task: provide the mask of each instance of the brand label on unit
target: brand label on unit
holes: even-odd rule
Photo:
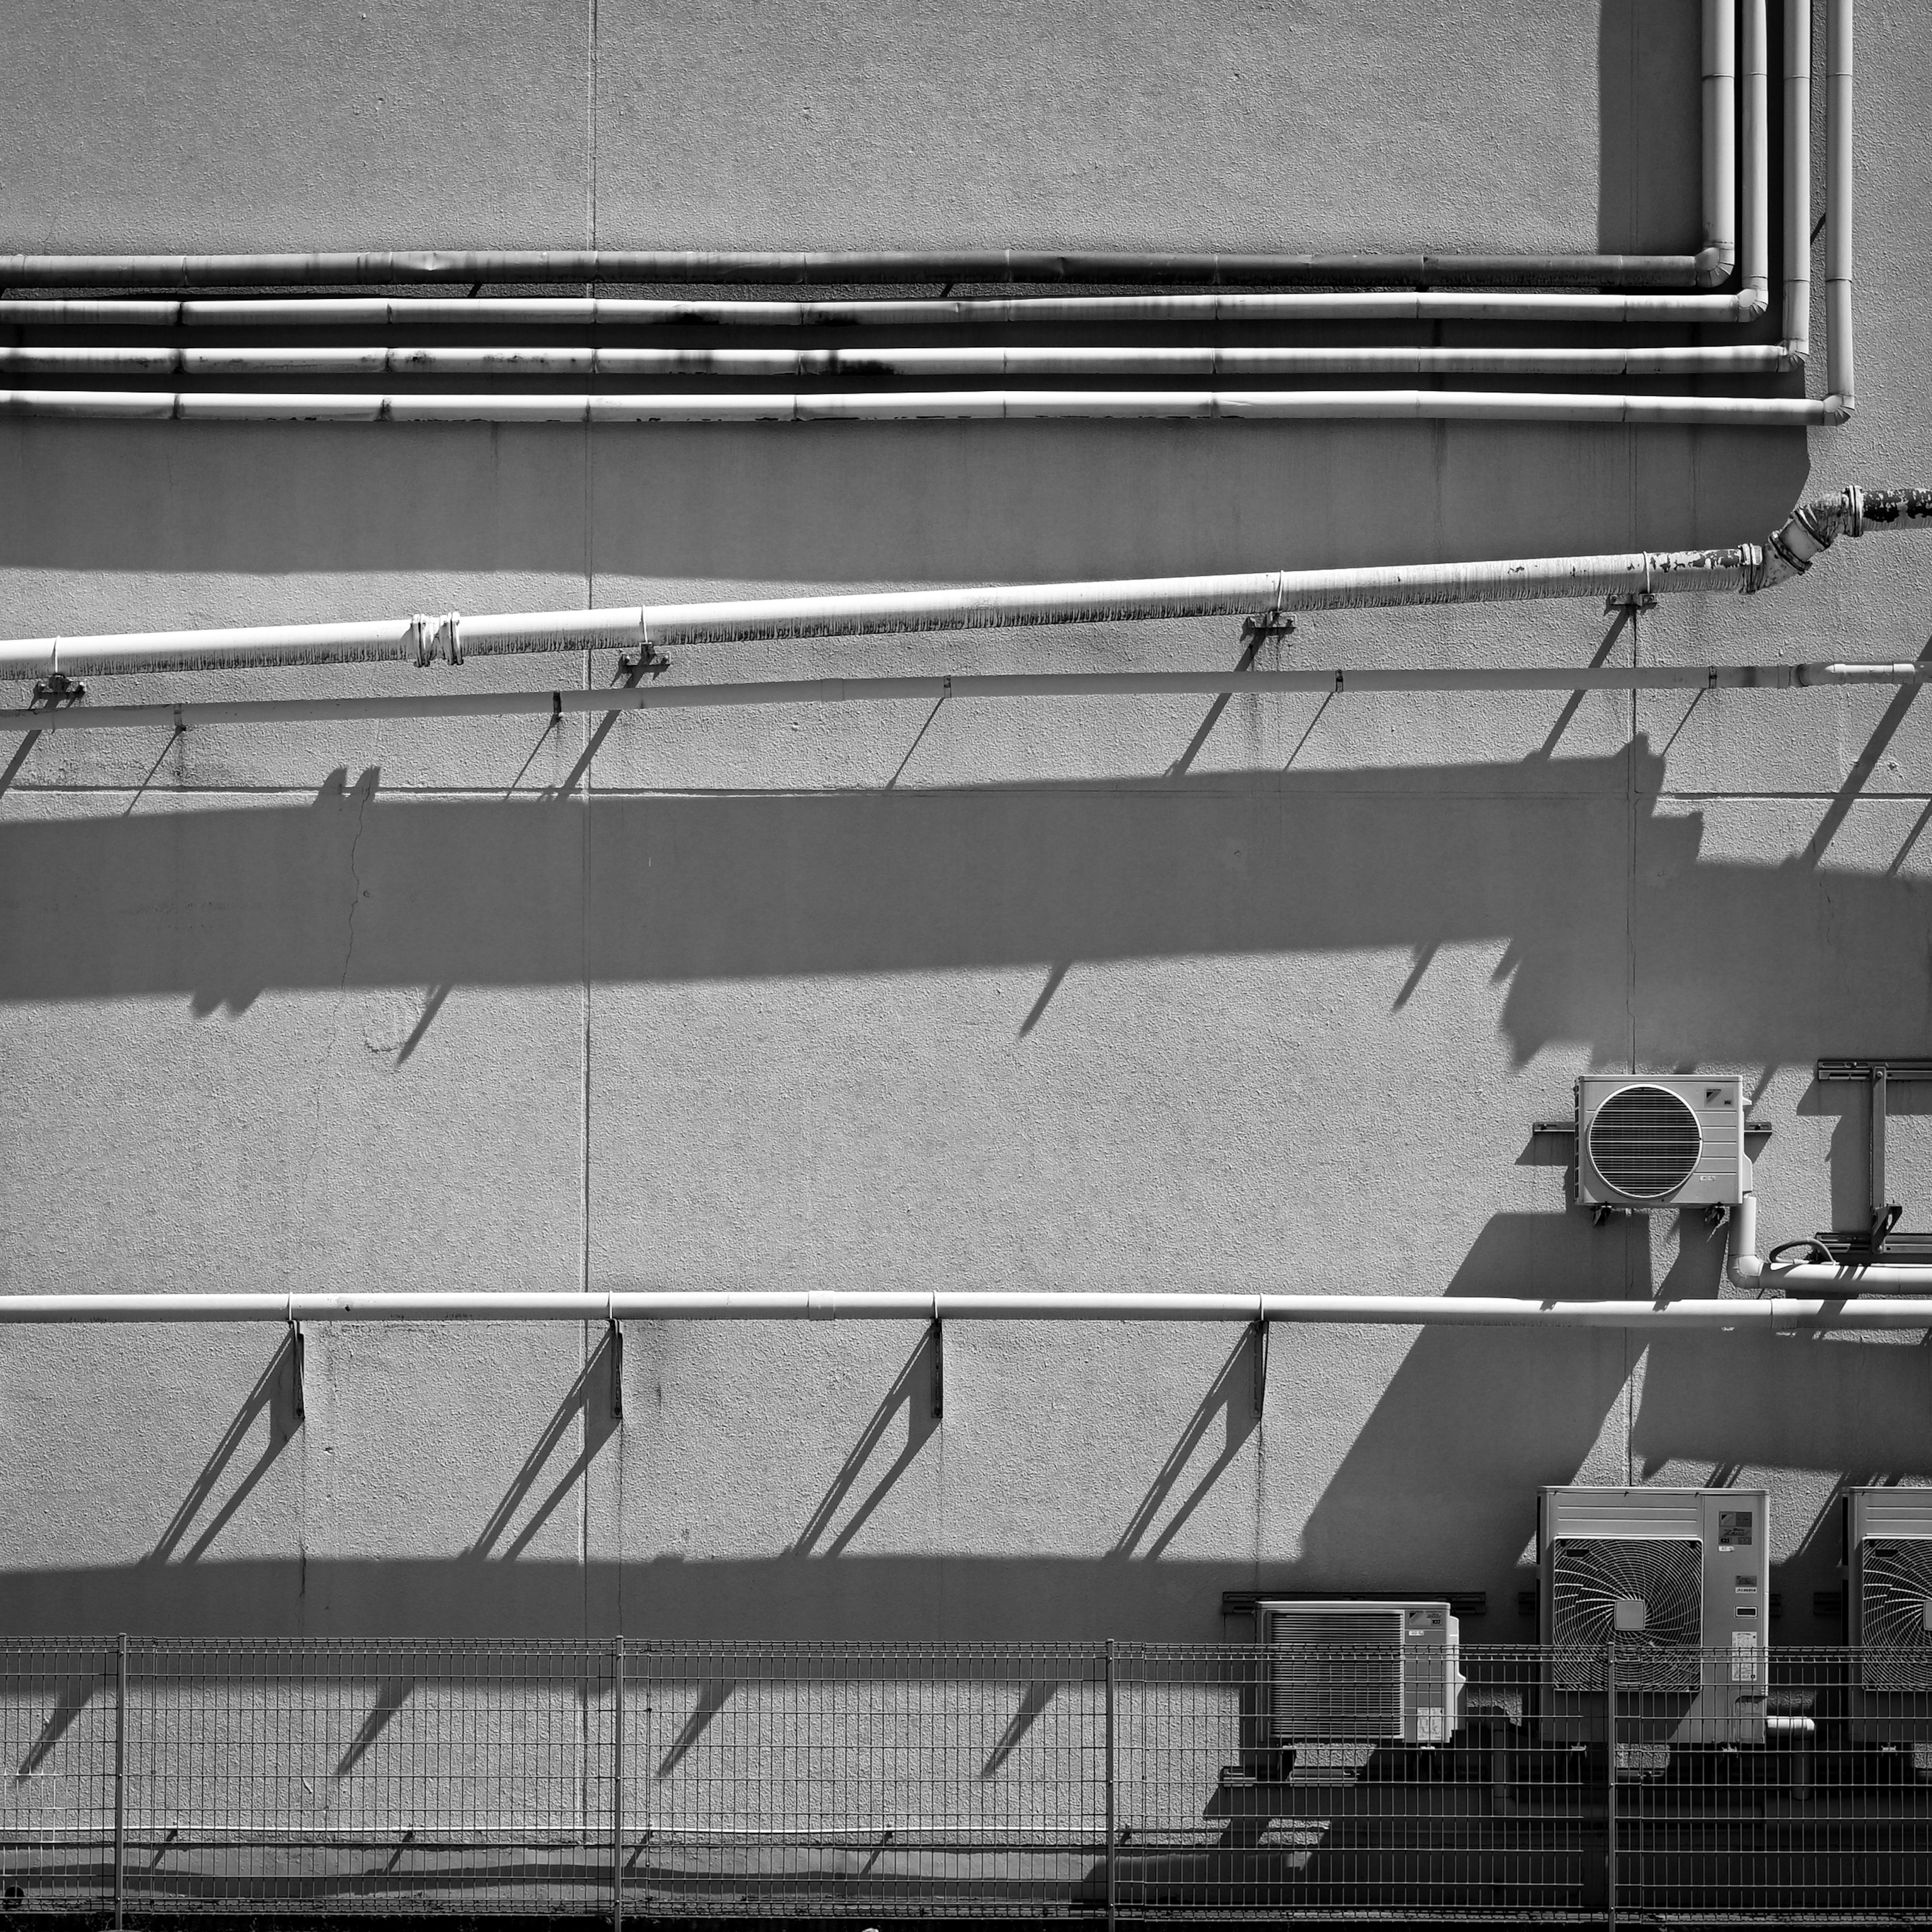
[[[1753,1543],[1754,1512],[1748,1510],[1728,1510],[1718,1512],[1718,1534],[1720,1548],[1749,1547]]]
[[[1756,1630],[1735,1630],[1731,1635],[1731,1676],[1734,1683],[1754,1684],[1759,1681],[1760,1652],[1759,1634]]]
[[[1416,1714],[1416,1739],[1419,1743],[1441,1743],[1447,1741],[1446,1711],[1443,1708],[1424,1706],[1418,1708]]]

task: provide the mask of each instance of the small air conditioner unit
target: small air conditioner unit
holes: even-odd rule
[[[1543,1640],[1550,1647],[1546,1684],[1558,1704],[1604,1688],[1606,1652],[1619,1690],[1620,1739],[1640,1743],[1730,1744],[1763,1742],[1767,1686],[1768,1492],[1762,1490],[1558,1487],[1541,1491],[1539,1528]]]
[[[1852,1741],[1862,1745],[1914,1743],[1917,1760],[1932,1737],[1932,1488],[1854,1487],[1845,1496],[1845,1532],[1849,1640],[1856,1648]]]
[[[1740,1076],[1718,1075],[1656,1078],[1585,1076],[1576,1085],[1576,1184],[1580,1205],[1655,1210],[1700,1204],[1736,1204],[1742,1199],[1748,1170],[1744,1154],[1745,1102]]]
[[[1257,1635],[1264,1651],[1263,1718],[1265,1743],[1276,1751],[1316,1740],[1427,1744],[1447,1743],[1457,1726],[1462,1688],[1458,1622],[1444,1601],[1380,1601],[1340,1599],[1316,1601],[1263,1600],[1256,1604]]]

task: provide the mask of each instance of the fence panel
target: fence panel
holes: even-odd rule
[[[1133,1645],[365,1642],[133,1640],[106,1639],[0,1641],[0,1910],[22,1912],[613,1914],[641,1918],[987,1916],[1604,1922],[1796,1917],[1810,1924],[1922,1920],[1932,1916],[1932,1667],[1916,1652],[1730,1651],[1699,1657],[1544,1648]]]

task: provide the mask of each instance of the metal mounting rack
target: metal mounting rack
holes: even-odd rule
[[[1932,1057],[1821,1058],[1815,1064],[1815,1078],[1820,1082],[1864,1081],[1869,1086],[1867,1139],[1869,1222],[1864,1229],[1821,1231],[1813,1239],[1836,1262],[1889,1259],[1932,1263],[1932,1233],[1897,1230],[1901,1206],[1888,1201],[1885,1169],[1889,1084],[1894,1081],[1932,1082]]]

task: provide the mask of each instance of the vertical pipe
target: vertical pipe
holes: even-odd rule
[[[1811,0],[1784,0],[1784,337],[1788,354],[1801,364],[1810,353],[1811,176],[1810,161],[1811,73]]]
[[[1745,163],[1739,209],[1742,275],[1745,290],[1756,292],[1761,307],[1768,304],[1768,72],[1767,0],[1743,0],[1743,40],[1740,91]]]
[[[1870,1072],[1868,1126],[1868,1186],[1870,1224],[1874,1240],[1876,1240],[1888,1208],[1886,1197],[1887,1123],[1888,1110],[1887,1070],[1882,1065],[1874,1065]]]
[[[614,1704],[611,1819],[612,1932],[622,1932],[623,1917],[624,1723],[626,1664],[624,1640],[621,1634],[613,1640]]]
[[[124,1921],[125,1888],[125,1820],[126,1719],[128,1670],[128,1638],[124,1632],[118,1639],[115,1730],[113,1923],[116,1932],[120,1932]]]
[[[1826,269],[1828,372],[1830,391],[1848,411],[1855,402],[1855,378],[1851,290],[1854,208],[1852,75],[1853,63],[1853,0],[1831,0],[1828,16],[1827,82],[1828,217],[1826,227]]]
[[[1735,265],[1736,252],[1736,58],[1734,0],[1704,0],[1702,20],[1702,160],[1703,245],[1718,251],[1718,280],[1726,278]]]
[[[1114,1932],[1117,1918],[1116,1806],[1116,1702],[1117,1665],[1115,1640],[1109,1638],[1106,1644],[1104,1749],[1106,1856],[1105,1858],[1106,1911],[1108,1932]]]
[[[1613,1640],[1606,1644],[1605,1657],[1606,1784],[1606,1926],[1609,1932],[1616,1932],[1618,1920],[1618,1694]]]

